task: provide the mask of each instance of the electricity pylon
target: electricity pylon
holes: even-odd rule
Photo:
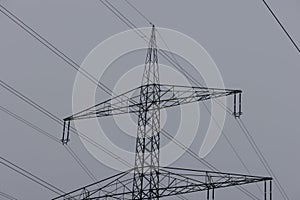
[[[213,171],[196,170],[170,167],[162,167],[159,165],[160,143],[160,110],[166,108],[230,95],[234,95],[234,114],[238,118],[241,114],[241,90],[224,89],[201,87],[196,87],[160,84],[159,76],[158,58],[155,31],[155,26],[153,25],[146,58],[144,71],[141,86],[86,109],[82,111],[64,119],[64,124],[62,142],[66,145],[69,141],[69,131],[71,121],[76,120],[92,118],[97,118],[128,113],[136,113],[138,116],[138,122],[136,143],[134,168],[65,194],[53,199],[157,199],[163,197],[202,191],[207,191],[207,197],[212,190],[212,200],[215,196],[214,189],[265,181],[265,200],[266,198],[266,182],[270,180],[270,188],[272,178],[238,174],[224,173]],[[132,93],[139,95],[130,96]]]

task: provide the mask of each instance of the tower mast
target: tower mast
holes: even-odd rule
[[[140,105],[138,115],[138,121],[135,156],[135,164],[133,186],[133,194],[132,199],[142,199],[146,198],[153,199],[158,199],[159,178],[159,158],[160,136],[160,94],[159,75],[158,64],[157,49],[155,31],[155,27],[153,24],[145,62],[145,65],[140,92]]]

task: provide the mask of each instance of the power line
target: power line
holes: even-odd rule
[[[284,32],[287,36],[295,48],[297,49],[298,53],[300,53],[300,49],[299,47],[294,40],[287,30],[276,15],[275,14],[274,12],[265,0],[262,0],[262,1],[267,8],[268,10],[274,18]]]
[[[3,192],[0,192],[0,196],[1,196],[7,199],[12,200],[19,200],[17,198],[13,197],[13,196]]]
[[[64,194],[65,194],[65,192],[55,186],[44,180],[35,175],[28,171],[20,167],[4,158],[0,156],[0,163],[5,166],[18,173],[34,182],[47,189],[59,195]]]
[[[0,110],[4,112],[12,117],[17,120],[32,128],[38,132],[44,135],[50,139],[56,142],[56,143],[61,144],[60,140],[51,134],[37,126],[26,120],[20,116],[12,112],[0,105]],[[72,147],[66,146],[65,147],[67,151],[80,166],[85,172],[93,181],[97,180],[94,175],[90,172],[86,165],[85,165],[71,148]]]
[[[15,113],[12,112],[0,105],[0,110],[4,112],[12,117],[17,120],[23,123],[32,128],[41,133],[50,139],[56,142],[60,143],[60,140],[54,136],[43,130],[26,120],[20,116],[15,114]]]
[[[2,87],[28,104],[51,119],[55,122],[62,126],[63,124],[62,120],[56,116],[52,113],[47,110],[43,107],[36,103],[32,100],[6,83],[4,81],[0,80],[0,86]],[[112,152],[104,147],[104,146],[94,141],[89,137],[81,132],[77,131],[74,127],[70,127],[72,128],[70,129],[73,133],[77,135],[84,140],[88,142],[95,147],[103,151],[107,154],[114,158],[119,160],[125,165],[130,165],[128,162]]]
[[[65,146],[66,149],[73,158],[77,163],[85,172],[90,178],[92,180],[96,182],[97,180],[93,173],[92,173],[84,163],[71,148],[70,146]]]
[[[78,64],[73,60],[57,48],[48,40],[43,37],[34,30],[29,26],[26,24],[19,18],[7,9],[2,5],[0,3],[0,11],[6,16],[30,35],[37,40],[53,53],[63,60],[64,61],[70,66],[76,70],[85,77],[95,84],[104,91],[109,94],[111,94],[111,90],[104,85],[95,78],[88,72],[84,69],[81,69],[79,64]]]
[[[227,135],[224,130],[223,130],[218,122],[215,118],[211,113],[209,109],[206,104],[204,104],[205,108],[207,111],[211,116],[218,127],[219,129],[222,133],[221,135],[225,138],[226,142],[227,142],[234,153],[242,165],[249,174],[251,174],[251,173],[247,166],[241,157],[236,149],[227,136]],[[256,183],[257,188],[258,188],[261,193],[263,192],[259,186],[258,187],[258,183]]]
[[[61,142],[51,134],[37,126],[26,120],[20,116],[12,112],[0,105],[0,110],[8,114],[17,120],[32,128],[38,132],[41,133],[59,144],[61,144]],[[79,157],[72,149],[70,146],[65,146],[65,147],[67,151],[79,165],[85,172],[93,181],[97,181],[97,180],[93,174]]]
[[[280,183],[278,179],[275,175],[275,174],[272,169],[268,163],[266,159],[259,148],[254,139],[251,135],[249,131],[242,120],[240,118],[239,122],[237,119],[238,124],[242,130],[247,139],[254,150],[259,158],[260,161],[268,172],[270,174],[274,177],[275,181],[275,184],[284,199],[289,199],[289,198],[283,187]]]
[[[262,153],[248,129],[241,118],[235,118],[235,120],[245,136],[247,140],[258,157],[260,161],[266,170],[268,174],[274,177],[275,182],[274,182],[276,187],[277,187],[281,195],[284,199],[289,199],[289,198],[283,187],[280,183],[278,178],[276,176],[272,169],[265,158]],[[223,106],[223,107],[231,116],[232,110],[229,109],[231,108],[225,107],[224,107],[225,105],[220,104],[217,100],[216,102],[221,106]]]
[[[37,126],[26,120],[20,116],[10,111],[2,106],[0,106],[0,110],[8,114],[17,120],[34,129],[38,132],[41,133],[51,139],[60,144],[61,144],[60,140],[56,139],[54,139],[55,137],[51,134]],[[72,149],[70,146],[65,146],[65,147],[67,151],[72,157],[76,162],[93,181],[97,181],[96,177],[93,174],[79,157]]]
[[[274,176],[273,170],[272,170],[264,157],[253,139],[251,135],[244,124],[242,120],[241,119],[241,123],[238,123],[242,130],[244,128],[245,131],[244,132],[250,143],[253,148],[253,149],[257,149],[261,162],[266,162],[266,164],[267,171],[273,175],[275,180],[276,180],[275,183],[279,190],[281,194],[285,199],[289,199],[289,198],[283,187],[281,185],[276,176]],[[281,22],[272,9],[269,5],[265,0],[262,0],[262,1],[268,10],[274,18],[284,32],[291,42],[298,52],[299,53],[300,53],[300,49],[299,47],[290,34]],[[265,167],[265,164],[263,164],[264,165]],[[250,142],[251,141],[253,142]]]
[[[143,18],[151,25],[154,24],[141,12],[131,3],[127,0],[124,1],[131,7]]]
[[[106,0],[102,1],[104,0],[99,0],[100,2],[101,3],[107,8],[116,16],[124,23],[133,30],[142,38],[148,37],[146,35],[133,24],[130,21],[130,20],[123,15],[116,9],[114,9],[114,6],[107,1]],[[106,3],[103,2],[105,1]]]

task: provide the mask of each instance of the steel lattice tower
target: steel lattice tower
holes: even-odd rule
[[[132,199],[138,199],[151,198],[149,199],[159,198],[158,192],[159,186],[159,158],[160,136],[160,92],[159,77],[158,60],[154,25],[153,26],[145,63],[145,66],[142,81],[142,86],[140,90],[140,103],[138,115],[138,123],[136,143],[135,165],[133,185],[133,194]],[[146,178],[145,174],[149,175],[150,179]],[[147,189],[149,189],[149,193],[144,193]]]
[[[171,196],[201,191],[207,191],[207,196],[209,200],[209,192],[212,191],[211,199],[215,198],[214,189],[259,182],[263,181],[265,190],[264,199],[267,200],[267,181],[270,182],[269,200],[272,198],[271,190],[272,184],[272,178],[239,174],[225,173],[214,171],[197,170],[172,167],[161,167],[159,163],[160,143],[160,110],[166,108],[184,104],[232,95],[234,96],[234,114],[238,118],[241,114],[241,90],[224,89],[160,84],[159,77],[158,57],[155,31],[155,27],[153,24],[145,62],[145,66],[141,86],[119,95],[108,100],[93,106],[64,119],[64,124],[62,140],[63,145],[69,142],[70,121],[97,117],[97,118],[128,113],[134,113],[138,115],[138,122],[136,143],[134,168],[65,194],[53,199],[158,199],[161,197]],[[138,95],[129,97],[129,94],[135,91]]]

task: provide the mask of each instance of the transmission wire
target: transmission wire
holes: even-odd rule
[[[274,178],[275,180],[275,184],[284,199],[289,199],[289,198],[283,187],[280,183],[278,179],[275,175],[275,174],[272,169],[268,163],[266,159],[259,148],[252,136],[242,120],[240,119],[237,120],[237,121],[244,134],[248,140],[250,144],[258,156],[260,161],[266,169],[270,175],[271,174]]]
[[[269,5],[265,0],[262,0],[262,1],[267,8],[268,10],[274,18],[284,32],[291,42],[298,52],[299,53],[300,53],[300,49],[299,47],[294,40],[287,30],[276,15]]]
[[[14,118],[19,121],[32,128],[38,132],[41,133],[46,136],[50,139],[54,141],[59,144],[61,144],[60,140],[51,134],[35,125],[30,122],[26,120],[20,116],[12,112],[0,105],[0,110],[1,110]],[[91,179],[96,182],[97,180],[90,170],[87,167],[80,159],[76,154],[71,148],[70,146],[65,146],[65,147],[67,151],[80,166]]]
[[[4,82],[5,81],[0,80],[0,86],[1,86],[5,89],[19,98],[23,101],[25,102],[50,118],[57,123],[61,125],[63,125],[63,122],[56,116],[38,104],[15,89],[11,86]],[[81,138],[88,142],[97,148],[103,151],[107,154],[117,159],[121,162],[126,165],[127,161],[125,160],[122,161],[122,158],[104,147],[100,144],[94,141],[86,135],[81,132],[77,131],[76,130],[74,127],[69,127],[71,128],[70,131],[77,135]]]
[[[13,197],[13,196],[6,193],[0,191],[0,196],[1,196],[7,199],[12,200],[19,200],[17,198]]]
[[[59,195],[64,194],[65,192],[55,186],[44,180],[35,175],[28,171],[24,169],[9,161],[1,156],[0,157],[0,163],[5,166],[18,173],[25,177],[26,177],[34,182],[47,189]]]
[[[151,26],[153,23],[140,11],[131,3],[127,0],[124,1],[131,7],[141,16],[143,17],[141,18],[144,18]]]
[[[51,134],[37,126],[26,120],[20,116],[12,112],[0,105],[0,110],[8,114],[17,120],[34,129],[38,132],[41,133],[59,144],[61,144],[60,140],[56,139],[54,139],[55,137]],[[65,147],[67,151],[79,165],[91,179],[92,180],[96,182],[97,182],[97,180],[93,174],[79,157],[72,149],[70,146],[63,146]]]

